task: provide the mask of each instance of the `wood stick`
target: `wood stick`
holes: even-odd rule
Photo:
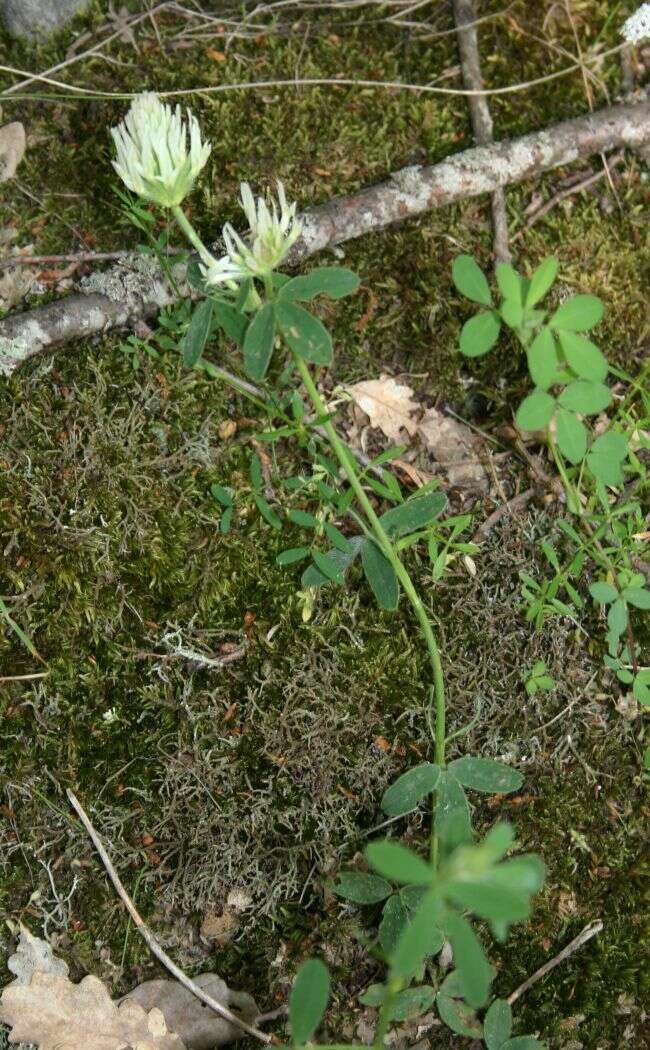
[[[602,920],[596,920],[591,923],[559,953],[552,959],[541,967],[530,977],[525,981],[508,997],[507,1002],[511,1005],[517,1000],[538,981],[581,948],[593,937],[603,930],[603,924]]]
[[[64,262],[72,262],[76,263],[123,260],[128,261],[129,257],[136,257],[139,253],[132,251],[121,250],[110,252],[95,252],[91,251],[56,255],[16,255],[0,258],[0,270],[18,266],[58,264]],[[167,253],[170,258],[179,255],[187,255],[186,251],[179,249]]]
[[[238,1028],[266,1044],[271,1044],[279,1041],[246,1022],[216,1000],[191,980],[173,961],[159,944],[139,914],[116,872],[99,836],[83,808],[72,791],[68,789],[66,793],[69,800],[84,826],[96,849],[115,889],[130,915],[136,928],[152,953],[173,975],[188,990],[220,1016]]]
[[[423,214],[438,207],[495,190],[600,152],[627,147],[637,150],[650,143],[650,100],[638,103],[617,105],[513,140],[472,148],[431,166],[412,166],[394,173],[389,180],[310,209],[302,214],[303,231],[292,251],[287,264],[294,265],[324,249]],[[79,338],[86,338],[120,327],[131,326],[177,300],[161,272],[118,266],[85,280],[88,294],[76,295],[21,313],[12,313],[0,321],[0,373],[10,374],[24,361],[38,353]],[[182,282],[185,264],[175,265],[176,280]],[[181,287],[182,294],[190,294],[190,287]]]
[[[456,24],[464,87],[474,90],[482,90],[484,86],[481,70],[476,23],[476,16],[474,0],[452,0],[454,16]],[[492,194],[491,201],[495,261],[500,262],[510,262],[512,258],[509,246],[508,227],[505,194],[503,188],[499,185]],[[487,97],[483,95],[470,95],[468,101],[475,140],[479,146],[493,142],[493,123]]]

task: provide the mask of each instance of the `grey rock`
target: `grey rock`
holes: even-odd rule
[[[168,1029],[180,1037],[188,1050],[212,1050],[242,1037],[241,1030],[213,1012],[177,981],[166,979],[145,981],[122,999],[136,1002],[147,1011],[156,1007],[162,1012]],[[196,984],[216,1000],[236,1013],[249,1023],[254,1021],[259,1012],[256,1003],[247,993],[232,991],[215,973],[205,973],[193,979]]]
[[[55,30],[61,28],[88,5],[89,0],[0,0],[0,19],[11,35],[28,39],[42,39]]]

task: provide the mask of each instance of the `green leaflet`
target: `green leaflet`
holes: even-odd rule
[[[360,279],[354,272],[346,268],[333,266],[316,268],[306,275],[301,275],[288,280],[281,287],[279,297],[281,301],[291,302],[311,300],[319,295],[325,295],[336,300],[353,293],[359,287]]]
[[[472,357],[482,356],[488,352],[497,341],[501,330],[501,317],[497,311],[481,312],[471,318],[463,325],[460,338],[460,349],[465,356]]]
[[[381,901],[388,897],[392,892],[390,883],[377,875],[347,871],[339,873],[338,881],[332,889],[336,895],[360,904],[373,904]]]
[[[308,1041],[317,1029],[324,1015],[329,996],[330,980],[326,966],[318,959],[310,959],[301,966],[294,981],[289,1000],[289,1018],[294,1044],[302,1045]]]
[[[272,304],[265,304],[254,316],[250,322],[246,331],[243,344],[244,358],[244,363],[247,374],[254,380],[259,381],[264,379],[270,362],[273,350],[275,326],[275,319],[274,310]]]
[[[275,307],[277,322],[289,347],[305,361],[322,365],[330,365],[333,356],[332,341],[330,334],[319,319],[297,304],[280,300]]]
[[[361,549],[362,564],[365,576],[380,606],[385,609],[390,610],[396,609],[398,605],[400,592],[398,580],[392,565],[372,539],[366,538],[363,542]]]
[[[440,767],[431,763],[423,763],[405,772],[394,784],[387,789],[382,798],[381,807],[388,816],[395,816],[405,814],[413,810],[421,800],[433,792],[438,782],[440,775]]]
[[[452,275],[454,283],[461,294],[473,301],[489,307],[493,301],[486,277],[472,256],[464,254],[457,257],[454,261],[452,268]]]

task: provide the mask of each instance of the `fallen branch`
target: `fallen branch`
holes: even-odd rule
[[[479,91],[484,87],[481,71],[474,0],[453,0],[453,11],[456,24],[464,87]],[[492,194],[491,203],[495,258],[497,262],[510,262],[512,257],[509,247],[508,228],[505,195],[503,189],[500,185]],[[469,95],[468,101],[475,140],[479,146],[493,143],[493,123],[487,97],[483,95]]]
[[[303,212],[303,233],[291,252],[290,263],[294,265],[322,250],[454,202],[487,193],[594,154],[625,147],[637,149],[650,142],[650,101],[613,106],[510,141],[475,147],[431,166],[411,166],[394,173],[389,180]],[[161,307],[173,304],[176,296],[150,258],[137,258],[131,267],[118,265],[84,280],[88,293],[74,296],[0,320],[0,373],[11,374],[23,361],[40,352],[79,338],[83,338],[133,324],[141,318],[155,316]],[[183,282],[184,263],[175,266],[176,282]],[[189,294],[189,289],[181,284],[181,294]]]
[[[603,930],[603,924],[602,920],[596,920],[591,923],[559,953],[552,959],[541,967],[509,996],[507,1001],[511,1005],[517,1000],[538,981],[581,948],[593,937]]]
[[[85,828],[97,851],[116,891],[123,902],[137,929],[152,953],[173,975],[180,983],[216,1013],[230,1023],[266,1044],[271,1044],[277,1041],[275,1037],[270,1036],[246,1022],[216,1000],[187,976],[173,961],[158,943],[133,904],[113,866],[100,838],[85,811],[73,793],[68,788],[67,796]]]

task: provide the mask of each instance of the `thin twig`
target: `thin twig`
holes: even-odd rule
[[[247,647],[243,646],[217,659],[211,658],[196,650],[180,647],[169,653],[159,653],[140,650],[134,652],[134,656],[139,659],[148,658],[166,661],[178,658],[201,664],[202,666],[220,669],[245,657],[247,653]]]
[[[516,1001],[538,981],[560,964],[580,949],[592,938],[603,930],[603,921],[595,920],[586,926],[580,934],[576,937],[552,959],[541,967],[530,977],[525,981],[508,997],[507,1002],[511,1005]]]
[[[518,510],[526,506],[535,495],[535,488],[530,488],[514,496],[506,502],[500,505],[479,527],[472,538],[472,542],[478,542],[486,537],[493,527],[507,514],[511,514],[514,510]]]
[[[499,96],[523,91],[568,75],[582,68],[582,64],[575,63],[560,70],[523,82],[519,82],[498,88],[476,90],[444,88],[436,86],[398,81],[390,81],[336,77],[321,77],[298,79],[279,79],[228,84],[208,85],[163,91],[158,93],[161,98],[184,97],[199,94],[207,95],[239,90],[250,90],[288,87],[351,86],[365,88],[377,88],[453,96]],[[0,65],[0,71],[22,77],[29,77],[40,82],[63,90],[83,99],[98,98],[131,100],[137,96],[138,92],[111,92],[95,91],[42,76],[12,66]],[[618,45],[608,50],[584,60],[594,62],[619,52],[624,45]],[[44,96],[8,95],[3,90],[0,99],[42,100]]]
[[[481,70],[474,0],[453,0],[453,9],[457,30],[464,87],[480,92],[484,87]],[[500,186],[492,194],[491,203],[494,245],[494,254],[496,262],[510,262],[512,257],[509,247],[508,226],[504,188]],[[474,136],[478,146],[487,145],[493,141],[493,123],[487,99],[482,95],[471,95],[468,100]]]
[[[118,895],[124,904],[136,928],[152,953],[172,974],[182,985],[220,1016],[238,1028],[266,1044],[278,1043],[277,1038],[269,1035],[243,1020],[216,1000],[187,976],[173,961],[159,944],[140,915],[124,887],[114,867],[98,834],[85,811],[72,791],[68,789],[66,793],[69,800],[91,839],[97,851]]]
[[[562,201],[567,198],[590,187],[607,175],[607,170],[604,168],[599,171],[590,174],[581,180],[558,192],[529,216],[525,226],[514,235],[513,240],[521,238],[526,230],[530,228],[537,222],[544,217]],[[617,166],[625,160],[623,152],[613,155],[609,160],[610,168]]]
[[[38,265],[45,265],[69,262],[81,263],[85,262],[125,260],[130,256],[136,256],[137,253],[125,250],[110,252],[84,252],[55,255],[15,255],[0,260],[0,270],[21,266]],[[187,252],[180,252],[172,254],[187,254]]]

